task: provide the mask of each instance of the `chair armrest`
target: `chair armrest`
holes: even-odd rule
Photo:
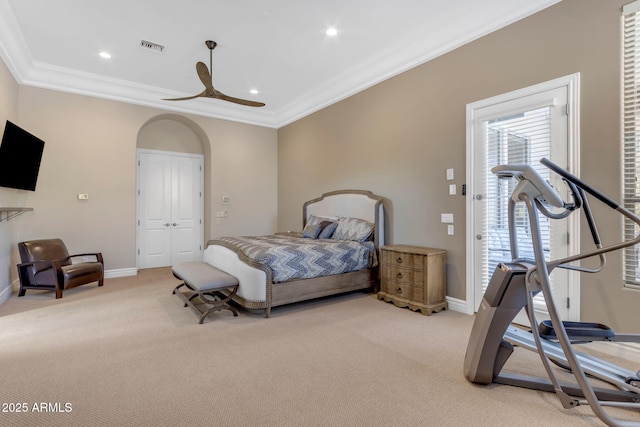
[[[37,274],[43,271],[51,268],[56,269],[55,262],[61,262],[58,260],[53,260],[51,261],[38,261],[21,263],[17,265],[19,271],[24,269],[28,267],[35,267],[35,271],[34,274]]]
[[[17,265],[18,269],[18,273],[19,279],[21,284],[25,285],[29,284],[28,277],[26,273],[26,268],[30,267],[34,267],[35,271],[33,276],[36,286],[37,284],[37,277],[39,273],[52,269],[54,270],[58,281],[59,282],[62,275],[61,264],[61,260],[53,260],[51,261],[41,261],[29,262],[21,263]]]
[[[69,257],[70,259],[80,257],[91,256],[96,258],[96,262],[101,262],[99,263],[104,264],[102,253],[80,253],[82,254],[78,254],[70,255]]]

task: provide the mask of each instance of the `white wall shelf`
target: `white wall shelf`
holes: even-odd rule
[[[21,207],[0,207],[0,222],[7,221],[28,211],[33,211],[33,208]]]

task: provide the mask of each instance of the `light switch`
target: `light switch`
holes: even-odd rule
[[[454,225],[450,224],[447,227],[447,234],[450,235],[454,235]]]
[[[446,179],[449,180],[453,180],[454,178],[454,169],[452,168],[450,168],[446,170]]]
[[[449,195],[456,195],[457,191],[457,189],[456,184],[450,184],[449,187]]]

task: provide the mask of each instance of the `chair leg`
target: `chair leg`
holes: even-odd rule
[[[98,281],[98,286],[103,286],[104,282],[104,279],[102,279]]]
[[[58,299],[62,298],[63,294],[63,290],[58,288],[56,288],[56,299]]]
[[[18,294],[18,297],[21,297],[25,295],[26,291],[26,289],[23,289],[21,286]]]

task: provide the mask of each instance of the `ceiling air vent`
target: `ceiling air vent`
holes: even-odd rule
[[[165,50],[165,46],[152,42],[144,40],[140,40],[140,47],[146,50],[152,51],[157,53],[161,53]]]

